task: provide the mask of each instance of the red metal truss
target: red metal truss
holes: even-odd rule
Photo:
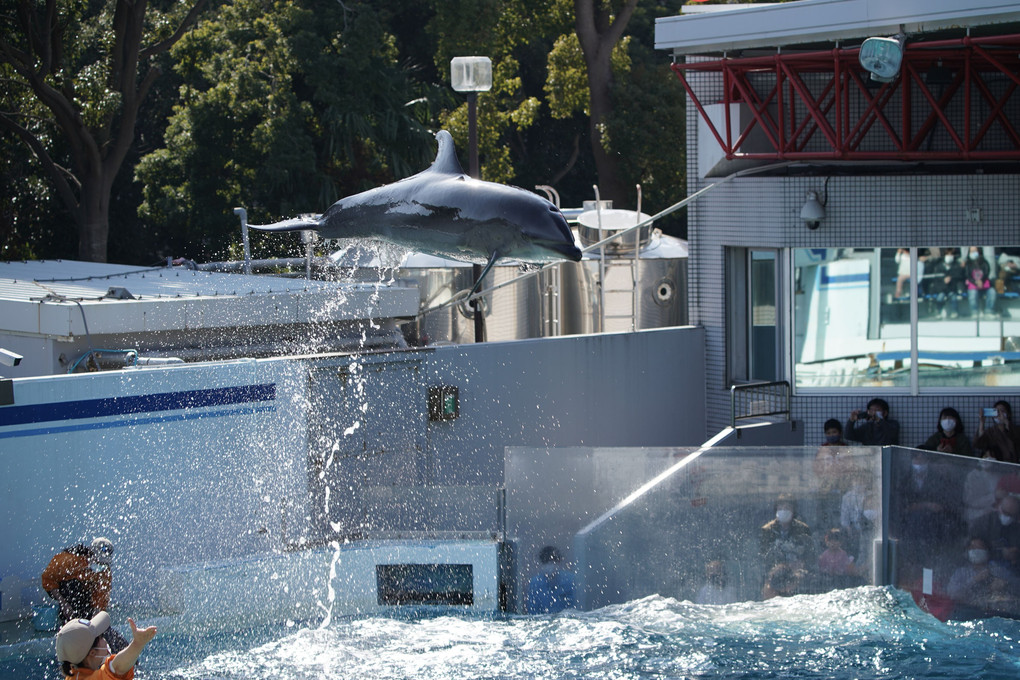
[[[729,159],[826,161],[841,160],[967,161],[984,160],[1020,160],[1020,137],[1017,126],[1020,116],[1020,34],[906,43],[900,74],[892,83],[868,83],[869,75],[858,62],[859,47],[804,53],[778,53],[774,55],[672,64],[697,111]],[[723,98],[706,104],[699,99],[688,80],[692,72],[722,74]],[[711,104],[722,104],[711,116],[706,108]],[[732,118],[739,109],[739,121]]]

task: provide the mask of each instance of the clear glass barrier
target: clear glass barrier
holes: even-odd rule
[[[478,533],[494,536],[502,529],[499,515],[501,488],[479,486],[431,487],[363,486],[356,496],[334,497],[328,509],[329,524],[332,530],[325,538],[346,537],[375,537],[383,535],[407,533],[412,534]]]
[[[539,551],[546,546],[553,546],[561,553],[565,565],[573,565],[576,560],[573,550],[574,534],[695,449],[691,448],[568,448],[560,449],[508,447],[506,451],[505,470],[507,538],[516,543],[516,559],[519,582],[514,590],[518,603],[515,609],[522,612],[527,581],[540,571]]]
[[[578,605],[586,609],[633,600],[653,593],[704,603],[757,600],[779,594],[811,592],[875,582],[872,553],[875,538],[880,535],[876,507],[880,505],[881,449],[860,447],[815,447],[785,450],[772,448],[711,449],[688,458],[686,449],[664,457],[662,451],[626,450],[626,458],[612,464],[623,471],[635,490],[656,475],[634,475],[637,470],[669,473],[630,498],[617,492],[611,500],[589,485],[590,473],[571,479],[563,465],[546,475],[536,458],[528,476],[545,480],[545,487],[556,491],[541,500],[530,499],[524,511],[530,527],[550,527],[552,537],[564,548],[562,532],[570,523],[557,505],[575,488],[583,499],[573,501],[569,519],[587,518],[570,547],[576,573]],[[519,587],[523,589],[540,567],[535,562],[520,564]],[[794,516],[781,526],[777,519],[777,501],[789,502]],[[510,489],[512,468],[508,465],[508,519],[519,512]],[[585,461],[584,450],[570,450],[579,469]],[[547,462],[558,461],[559,451],[545,452]],[[549,498],[555,499],[553,511],[545,513]],[[598,452],[605,462],[613,450]]]
[[[919,605],[941,619],[966,619],[996,615],[1020,618],[1020,467],[1013,464],[933,452],[895,448],[890,450],[890,470],[889,535],[896,543],[893,584],[912,593]]]

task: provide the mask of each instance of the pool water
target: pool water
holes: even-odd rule
[[[233,633],[190,633],[178,630],[170,618],[153,622],[163,629],[145,651],[136,677],[205,680],[388,678],[438,679],[505,678],[828,678],[840,679],[943,678],[1020,678],[1020,622],[1006,619],[942,623],[916,608],[908,594],[889,588],[866,587],[829,593],[721,606],[701,606],[656,596],[591,612],[568,612],[553,616],[372,618],[338,620],[323,628],[291,622]],[[0,662],[0,678],[59,678],[55,662],[23,656]]]

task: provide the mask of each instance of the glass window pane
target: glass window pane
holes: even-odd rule
[[[942,246],[919,249],[919,257],[924,263],[918,313],[918,375],[920,387],[973,386],[978,388],[1020,385],[1014,366],[1020,358],[1016,341],[1020,338],[1020,306],[1018,302],[1020,249],[1012,247]]]
[[[753,251],[751,255],[750,296],[751,326],[750,349],[750,377],[757,380],[776,381],[777,348],[776,277],[776,253],[772,251]]]
[[[909,250],[892,248],[857,248],[853,249],[798,249],[794,251],[794,269],[795,379],[798,387],[866,386],[871,387],[908,386],[910,382],[910,313]],[[903,268],[904,250],[908,267]]]

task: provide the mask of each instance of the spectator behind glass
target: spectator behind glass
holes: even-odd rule
[[[818,558],[818,570],[823,574],[839,576],[848,576],[854,574],[854,557],[845,551],[843,534],[839,528],[832,528],[826,534],[824,538],[825,549]]]
[[[965,556],[967,564],[956,569],[950,579],[946,592],[955,604],[952,614],[953,619],[965,619],[984,618],[1000,613],[1015,611],[1017,607],[1018,582],[1002,564],[990,562],[990,552],[986,541],[979,537],[973,537],[968,541]]]
[[[970,526],[978,519],[995,508],[998,498],[997,490],[1002,472],[994,464],[994,459],[987,451],[976,467],[970,470],[965,477],[962,494],[963,508],[963,520]]]
[[[979,296],[984,298],[985,308],[980,314],[984,318],[995,318],[995,304],[997,295],[996,290],[990,279],[990,265],[981,253],[979,247],[971,246],[969,250],[967,260],[962,263],[966,275],[965,284],[971,316],[975,317],[979,316],[978,303]]]
[[[964,433],[964,427],[958,412],[954,408],[946,407],[940,412],[937,424],[937,431],[928,438],[924,443],[917,447],[921,449],[966,456],[973,456],[973,452],[969,438]]]
[[[852,411],[844,431],[846,439],[858,442],[866,446],[878,446],[899,445],[899,421],[889,419],[889,405],[884,399],[875,398],[867,403],[866,413],[859,410]]]
[[[1020,463],[1020,437],[1013,425],[1012,418],[1012,410],[1010,404],[1003,399],[993,404],[997,414],[989,423],[983,409],[979,417],[979,424],[974,446],[1002,462]]]
[[[736,589],[728,580],[723,562],[719,560],[712,560],[706,564],[706,581],[699,589],[694,602],[698,604],[720,605],[733,603],[738,601]]]
[[[924,450],[913,450],[911,454],[911,467],[907,474],[899,475],[893,490],[890,518],[896,524],[890,528],[900,540],[902,563],[918,566],[918,560],[925,564],[932,554],[949,540],[961,529],[956,511],[961,505],[956,483],[947,478],[940,465],[932,461],[932,454]]]
[[[983,538],[992,552],[992,560],[1004,560],[1006,553],[1009,549],[1020,548],[1020,504],[1020,500],[1013,496],[1007,495],[999,501],[997,508],[987,513],[973,522],[971,526],[971,535]]]
[[[787,494],[782,494],[775,504],[775,518],[761,527],[760,534],[760,551],[766,570],[770,570],[778,564],[788,564],[800,569],[814,561],[814,543],[809,526],[796,517],[796,504],[792,497]]]
[[[526,603],[527,613],[536,614],[557,613],[576,606],[574,574],[562,567],[563,557],[555,546],[544,546],[539,553],[540,571],[529,580]]]

